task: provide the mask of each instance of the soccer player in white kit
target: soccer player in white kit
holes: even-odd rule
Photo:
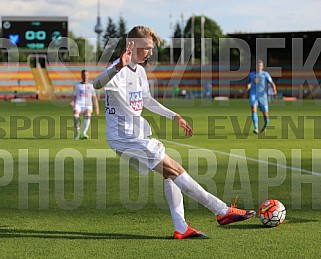
[[[98,100],[95,89],[93,88],[93,84],[89,83],[89,72],[86,70],[82,70],[81,75],[82,81],[78,83],[74,86],[73,96],[74,96],[73,100],[71,104],[73,107],[73,116],[75,131],[74,139],[78,140],[80,138],[84,139],[88,139],[89,137],[87,133],[90,123],[91,116],[93,108],[93,104],[92,99],[94,99],[95,109],[97,115],[99,115],[99,109]],[[83,129],[80,134],[80,114],[84,115]]]
[[[219,224],[223,225],[251,218],[256,214],[254,210],[238,210],[234,204],[230,208],[222,201],[202,188],[186,171],[181,165],[166,154],[164,145],[154,138],[150,138],[151,130],[147,121],[140,115],[144,107],[155,113],[176,121],[184,131],[186,135],[193,135],[192,129],[180,115],[166,108],[151,96],[145,70],[140,64],[144,63],[151,55],[155,44],[159,45],[160,40],[155,32],[146,26],[135,26],[128,34],[128,46],[119,59],[102,73],[94,79],[94,87],[98,89],[104,87],[106,91],[106,136],[109,146],[115,150],[121,157],[126,159],[131,158],[130,163],[144,175],[153,170],[163,175],[165,195],[168,202],[174,225],[174,239],[181,239],[204,236],[204,233],[189,226],[185,221],[183,199],[182,192],[199,202],[215,214]]]

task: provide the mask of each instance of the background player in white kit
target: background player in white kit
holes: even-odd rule
[[[93,104],[92,99],[94,100],[95,110],[97,115],[99,115],[99,109],[98,100],[95,89],[93,88],[93,84],[89,83],[89,72],[86,70],[82,70],[81,73],[82,81],[78,83],[74,86],[73,97],[74,95],[73,101],[70,103],[73,107],[73,116],[75,131],[74,139],[78,140],[79,138],[86,139],[89,137],[87,133],[90,123],[91,116],[93,108]],[[80,114],[84,114],[83,128],[82,132],[80,132]]]
[[[151,131],[149,123],[140,115],[144,106],[151,111],[167,118],[176,120],[179,126],[183,128],[186,135],[193,135],[192,129],[180,115],[166,108],[153,98],[150,93],[147,77],[144,69],[140,64],[145,62],[151,55],[155,44],[159,44],[160,40],[154,31],[144,26],[135,26],[128,34],[128,45],[126,50],[122,53],[121,58],[112,64],[109,68],[94,79],[94,87],[98,89],[105,86],[106,94],[106,136],[109,146],[115,150],[123,159],[131,158],[130,163],[143,174],[147,174],[151,169],[163,175],[164,181],[165,196],[169,205],[174,225],[174,239],[205,236],[202,232],[191,227],[185,222],[182,192],[202,204],[215,214],[219,224],[223,225],[251,218],[256,214],[253,210],[239,210],[234,204],[230,207],[216,197],[204,190],[196,181],[192,179],[183,167],[165,153],[165,148],[161,142],[150,137]]]

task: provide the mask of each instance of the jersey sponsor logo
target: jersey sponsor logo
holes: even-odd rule
[[[261,80],[260,77],[255,77],[254,80],[255,83],[258,84],[259,84]]]
[[[79,93],[80,96],[85,96],[85,91],[84,90],[80,90]]]
[[[129,103],[131,107],[134,111],[138,111],[143,109],[143,102],[142,91],[138,91],[136,92],[129,92]]]
[[[90,93],[87,92],[89,91],[81,90],[79,92],[79,97],[90,97]]]

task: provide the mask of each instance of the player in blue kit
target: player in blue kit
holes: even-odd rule
[[[257,65],[256,71],[250,73],[248,80],[247,89],[249,92],[249,99],[251,107],[252,113],[252,119],[254,126],[253,132],[257,134],[259,133],[258,126],[258,121],[257,106],[263,114],[264,118],[264,126],[261,131],[261,133],[265,133],[269,122],[268,106],[267,87],[270,83],[273,89],[273,94],[276,95],[277,93],[276,86],[271,77],[269,73],[263,70],[264,66],[262,60],[258,60]]]

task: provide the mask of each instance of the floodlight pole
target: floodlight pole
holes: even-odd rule
[[[170,40],[170,64],[171,64],[175,63],[173,62],[174,58],[172,57],[174,57],[173,46],[173,35],[172,38]],[[169,17],[170,21],[169,26],[171,33],[172,31],[172,16],[170,13]]]
[[[191,43],[192,59],[192,64],[195,64],[195,42],[194,44],[195,39],[194,28],[195,21],[195,17],[193,14],[191,22],[191,36],[192,40]]]
[[[201,18],[201,64],[204,65],[205,65],[205,37],[204,39],[205,35],[204,30],[205,18],[203,15]]]
[[[181,17],[181,62],[182,66],[184,63],[185,57],[184,53],[185,55],[184,50],[185,52],[184,47],[185,40],[184,35],[184,17],[182,12]]]

